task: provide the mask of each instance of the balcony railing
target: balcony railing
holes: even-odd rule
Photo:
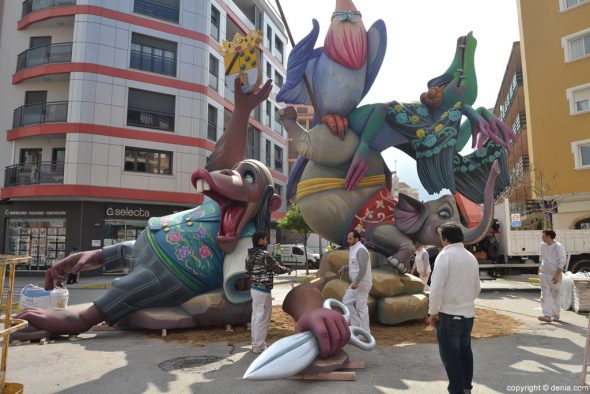
[[[18,108],[14,111],[13,122],[13,128],[21,127],[26,125],[50,123],[59,123],[67,121],[68,101],[63,101],[61,102],[53,102],[30,105],[23,106]]]
[[[151,128],[170,131],[174,131],[174,126],[175,120],[174,115],[152,111],[148,111],[143,109],[133,108],[129,107],[128,112],[127,125]]]
[[[167,75],[176,76],[176,61],[177,60],[151,54],[143,53],[139,51],[131,50],[131,58],[130,67],[133,68]]]
[[[5,170],[5,176],[4,187],[18,186],[40,184],[50,184],[63,183],[64,175],[64,161],[52,161],[50,162],[46,162],[19,164],[8,166]]]
[[[17,64],[17,72],[23,69],[45,64],[60,63],[64,63],[71,62],[72,52],[72,43],[60,43],[58,44],[53,44],[29,49],[18,55]]]
[[[156,0],[134,0],[134,12],[139,13],[150,16],[155,18],[162,19],[178,23],[179,19],[179,8],[168,5],[169,4],[162,3]]]
[[[74,5],[76,4],[76,0],[25,0],[22,5],[22,17],[24,17],[29,13],[37,11],[48,8],[65,6]]]

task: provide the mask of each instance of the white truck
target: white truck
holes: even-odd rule
[[[281,257],[283,265],[293,268],[306,268],[305,252],[304,245],[300,244],[285,244],[281,246],[282,257]],[[309,265],[309,268],[314,269],[319,268],[320,258],[320,254],[312,252],[308,247],[307,252],[307,261]]]
[[[480,262],[480,278],[485,279],[493,279],[504,275],[527,274],[537,274],[539,264],[539,250],[541,242],[541,230],[513,230],[512,225],[508,199],[502,203],[495,206],[495,217],[498,221],[499,227],[488,238],[476,245],[472,245],[472,250]],[[590,230],[574,229],[555,229],[557,235],[556,240],[565,246],[567,257],[566,269],[572,272],[585,271],[590,271]]]

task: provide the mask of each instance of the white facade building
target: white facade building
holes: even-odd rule
[[[220,42],[225,39],[231,40],[235,33],[258,29],[263,32],[263,72],[280,84],[284,80],[287,42],[280,20],[266,0],[27,0],[22,3],[12,0],[3,2],[0,26],[0,125],[6,132],[0,143],[0,163],[5,170],[0,173],[0,254],[33,255],[32,270],[43,270],[74,247],[84,250],[134,238],[145,226],[148,217],[163,215],[199,204],[203,198],[193,190],[190,179],[193,170],[204,166],[233,109],[233,95],[224,83],[224,68]],[[270,167],[281,197],[285,195],[288,168],[285,133],[273,115],[278,105],[273,101],[274,94],[251,116],[246,156],[260,160]]]

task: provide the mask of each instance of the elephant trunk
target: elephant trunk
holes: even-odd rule
[[[492,166],[486,183],[484,199],[484,209],[482,221],[475,227],[471,229],[464,229],[464,244],[473,244],[478,242],[484,238],[488,233],[493,220],[494,196],[494,187],[496,178],[500,171],[497,159]]]

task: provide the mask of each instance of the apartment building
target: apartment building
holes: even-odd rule
[[[508,88],[499,98],[502,107],[497,106],[509,124],[520,131],[516,149],[518,153],[511,158],[512,167],[526,167],[526,155],[532,169],[530,178],[532,198],[538,200],[541,192],[547,203],[557,204],[552,220],[554,229],[590,228],[590,0],[518,0],[518,8],[521,34],[520,51],[522,62],[522,83],[517,67],[508,66],[507,77],[503,89]],[[524,94],[525,116],[518,104],[522,104],[521,83]],[[512,58],[516,61],[517,55],[513,52]],[[526,132],[521,131],[526,124]]]
[[[33,265],[21,269],[44,270],[74,247],[85,250],[135,238],[146,225],[148,217],[163,215],[195,206],[202,201],[189,182],[192,172],[205,164],[221,135],[233,109],[233,95],[225,84],[223,59],[220,42],[255,29],[264,32],[262,70],[280,86],[285,76],[286,39],[280,19],[267,0],[27,0],[3,2],[0,24],[0,126],[6,131],[0,143],[0,163],[5,169],[0,175],[0,254],[32,255]],[[249,123],[246,156],[266,162],[283,194],[287,176],[285,133],[274,115],[278,107],[273,98],[277,87],[270,99],[253,112]],[[284,205],[275,218],[287,211]]]

